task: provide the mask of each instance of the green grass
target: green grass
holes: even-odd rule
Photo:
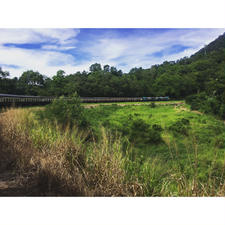
[[[98,127],[104,126],[114,132],[119,132],[124,140],[129,139],[129,132],[134,132],[129,130],[132,126],[132,121],[140,119],[150,127],[156,124],[161,126],[162,130],[160,134],[163,140],[159,143],[145,143],[145,133],[142,133],[143,137],[142,141],[136,143],[131,140],[127,142],[132,146],[132,151],[129,152],[129,161],[127,169],[127,178],[132,180],[134,176],[137,176],[140,182],[145,184],[145,195],[181,195],[192,195],[194,191],[189,189],[194,185],[202,186],[209,191],[212,180],[219,185],[219,179],[224,181],[225,139],[225,126],[222,121],[218,120],[212,116],[208,115],[202,115],[189,111],[189,107],[186,105],[176,107],[172,106],[157,106],[153,108],[144,105],[136,106],[126,105],[128,106],[104,106],[88,109],[88,114],[92,115],[91,119],[96,131]],[[162,192],[163,182],[169,182],[168,178],[173,175],[178,180],[168,183],[167,189],[168,193]],[[149,177],[149,173],[153,168],[154,165],[154,177]],[[181,121],[187,121],[187,125],[183,125]],[[200,187],[194,187],[197,191]],[[187,189],[182,188],[183,184]],[[196,190],[195,195],[199,195]]]
[[[54,125],[49,118],[40,119],[34,112],[44,108],[34,108],[19,110],[14,110],[15,116],[12,109],[5,117],[15,120],[13,124],[19,129],[18,135],[23,134],[26,128],[25,137],[32,141],[32,148],[36,149],[45,157],[46,151],[52,158],[49,165],[53,165],[55,153],[66,154],[66,162],[72,163],[80,160],[80,153],[85,160],[84,171],[80,176],[85,178],[89,188],[94,195],[115,195],[119,196],[125,191],[126,196],[132,190],[132,195],[151,196],[225,196],[225,126],[223,122],[212,116],[190,111],[190,107],[184,104],[175,106],[169,105],[130,105],[120,106],[116,104],[100,105],[98,107],[86,108],[84,112],[84,117],[88,122],[88,128],[79,130],[75,127]],[[72,178],[71,171],[66,169],[62,175],[59,168],[56,172],[63,177],[67,174],[68,183]],[[13,137],[10,133],[14,129],[10,128],[4,137],[8,138]],[[63,156],[58,166],[65,165]],[[5,119],[1,119],[7,128],[9,123]],[[75,158],[73,150],[78,149],[78,154]],[[55,172],[54,168],[51,172]]]

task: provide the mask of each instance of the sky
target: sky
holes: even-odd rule
[[[14,29],[2,28],[0,31],[0,67],[5,71],[10,71],[10,77],[19,77],[25,70],[33,70],[49,77],[54,76],[58,70],[63,69],[68,75],[78,71],[89,70],[90,65],[94,63],[100,63],[102,66],[107,64],[128,73],[130,69],[136,67],[149,68],[153,65],[162,63],[165,61],[171,61],[179,59],[186,56],[190,56],[225,32],[225,29],[218,29],[214,28],[210,29],[167,29],[143,29],[139,28],[135,29],[111,29],[95,29],[91,28],[75,29],[69,29],[65,28],[61,29]]]

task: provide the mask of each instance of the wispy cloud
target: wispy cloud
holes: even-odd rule
[[[127,72],[134,67],[139,67],[148,68],[152,65],[161,63],[164,61],[176,60],[185,56],[189,56],[216,38],[225,31],[224,29],[0,29],[0,66],[11,72],[11,76],[20,76],[22,72],[29,69],[38,70],[39,72],[48,76],[53,76],[57,70],[61,69],[65,70],[67,74],[75,72],[79,70],[87,70],[91,64],[97,62],[103,65],[108,64],[124,71]]]
[[[26,43],[42,43],[49,42],[61,44],[65,44],[74,43],[74,38],[79,34],[80,30],[78,29],[20,29],[16,28],[18,29],[0,29],[0,44],[7,43],[13,43],[17,44]]]
[[[115,66],[120,66],[124,71],[128,71],[133,67],[140,67],[147,68],[154,64],[159,64],[166,60],[175,60],[185,56],[189,56],[217,37],[224,32],[224,29],[172,29],[158,30],[150,29],[152,30],[144,29],[137,29],[137,32],[124,32],[128,35],[124,35],[122,30],[117,36],[108,34],[103,38],[99,39],[96,37],[97,41],[95,41],[95,37],[92,41],[87,42],[85,47],[83,47],[82,51],[90,55],[92,59],[99,62],[108,63]]]
[[[55,74],[59,67],[63,67],[64,69],[68,69],[72,72],[72,66],[76,61],[74,57],[70,54],[63,53],[62,50],[66,50],[70,49],[75,48],[76,41],[76,37],[79,33],[79,30],[71,29],[0,29],[0,65],[10,71],[11,75],[16,76],[20,76],[23,71],[30,69],[37,70],[46,75],[51,76]],[[10,67],[6,65],[16,65],[18,66]]]

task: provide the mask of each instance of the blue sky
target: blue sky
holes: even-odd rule
[[[201,48],[215,39],[220,35],[225,32],[225,29],[154,29],[67,29],[0,29],[0,66],[4,70],[9,71],[12,77],[21,75],[23,71],[31,69],[39,72],[50,77],[56,74],[57,70],[62,69],[68,74],[77,72],[78,71],[89,70],[90,65],[96,62],[106,65],[115,66],[127,73],[132,67],[139,67],[148,68],[155,64],[159,64],[165,61],[177,60],[185,56],[190,56]]]

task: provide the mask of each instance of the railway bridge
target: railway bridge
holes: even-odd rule
[[[55,99],[58,97],[38,96],[19,95],[7,94],[0,94],[0,107],[21,106],[26,106],[45,105],[50,103]],[[168,101],[170,97],[81,97],[81,102],[86,103],[92,103],[111,102],[132,102],[153,101]],[[66,97],[65,99],[70,99],[70,97]]]

